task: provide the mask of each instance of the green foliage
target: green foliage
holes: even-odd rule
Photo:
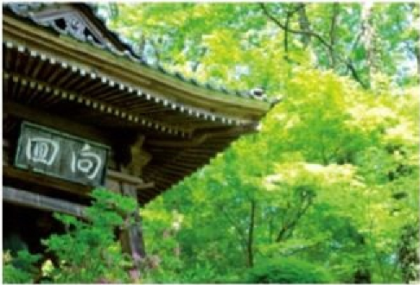
[[[246,281],[250,283],[275,283],[292,284],[297,283],[301,284],[314,283],[333,283],[333,279],[319,266],[303,261],[286,258],[280,258],[273,260],[265,261],[250,270]]]
[[[12,257],[9,252],[3,254],[3,270],[4,281],[8,283],[33,283],[37,274],[43,283],[106,283],[110,282],[117,283],[127,283],[132,281],[127,273],[132,266],[132,260],[128,255],[122,252],[119,242],[115,235],[117,229],[123,230],[135,222],[132,214],[136,211],[136,200],[120,195],[104,189],[95,189],[92,193],[93,201],[92,205],[85,209],[84,221],[72,216],[61,214],[55,214],[55,218],[59,220],[65,227],[65,234],[54,234],[41,242],[46,246],[46,250],[54,256],[55,261],[45,260],[39,273],[34,264],[41,260],[41,255],[31,255],[25,250],[19,251],[16,257]]]
[[[289,256],[312,263],[319,263],[335,275],[337,282],[399,282],[403,281],[402,263],[396,258],[401,250],[401,236],[408,224],[418,229],[418,159],[419,113],[418,89],[408,89],[397,95],[390,89],[380,97],[356,87],[353,82],[329,72],[313,70],[300,70],[289,83],[288,99],[276,106],[263,121],[259,133],[241,138],[203,169],[148,205],[143,213],[145,223],[146,243],[160,258],[160,268],[165,268],[158,282],[173,280],[191,282],[185,273],[196,268],[197,276],[203,268],[211,268],[217,277],[207,276],[205,282],[232,280],[229,276],[237,276],[238,283],[245,281],[243,271],[249,267],[250,251],[257,268],[263,260],[284,256]],[[407,271],[415,264],[413,244],[402,249],[411,262]],[[176,259],[182,267],[171,267],[175,243],[180,252]],[[167,230],[170,234],[171,246],[166,248],[166,240],[162,238]],[[255,217],[251,217],[251,206],[253,202],[257,204]],[[255,227],[251,240],[249,235],[253,219]]]
[[[371,87],[375,90],[391,82],[400,86],[417,84],[419,81],[414,62],[419,50],[419,35],[418,31],[419,7],[413,3],[379,3],[370,8],[368,4],[360,3],[348,3],[330,4],[308,3],[302,6],[298,3],[275,3],[265,4],[265,11],[260,4],[252,3],[153,3],[125,4],[118,4],[119,17],[112,17],[110,25],[133,41],[140,52],[153,62],[159,62],[169,68],[200,80],[226,84],[231,87],[247,89],[262,85],[271,95],[287,90],[287,82],[296,66],[308,66],[325,70],[330,69],[340,75],[350,76],[362,86]],[[275,20],[285,26],[287,17],[290,30],[301,31],[309,28],[314,36],[298,32],[286,32]],[[105,4],[103,9],[112,16],[116,13]],[[308,27],[303,26],[306,19]],[[372,26],[371,33],[366,32]]]
[[[260,133],[243,137],[212,160],[210,164],[147,206],[144,212],[146,245],[159,260],[159,264],[149,275],[152,281],[211,282],[236,279],[240,283],[245,269],[259,265],[259,261],[284,256],[291,256],[311,263],[318,262],[336,275],[338,282],[402,282],[417,262],[412,256],[414,243],[401,249],[401,240],[407,237],[402,234],[407,226],[418,229],[419,106],[418,39],[419,6],[409,3],[376,4],[354,3],[327,4],[323,3],[271,3],[263,5],[251,3],[195,4],[140,3],[118,5],[120,16],[112,19],[110,26],[132,39],[140,51],[150,62],[158,62],[167,68],[198,79],[245,90],[260,86],[272,97],[282,97],[283,101],[273,108],[259,126]],[[286,22],[293,31],[311,30],[311,35],[285,30]]]
[[[93,205],[86,209],[86,221],[80,220],[71,216],[59,214],[55,214],[56,219],[63,223],[66,229],[65,233],[60,235],[54,234],[43,242],[49,252],[54,254],[58,259],[58,264],[54,266],[50,262],[48,271],[44,269],[45,277],[51,280],[55,283],[91,283],[114,282],[121,283],[130,281],[127,273],[128,269],[131,265],[131,261],[129,257],[122,253],[119,242],[116,239],[114,233],[117,227],[124,228],[134,222],[130,217],[135,210],[135,202],[133,199],[116,194],[102,189],[98,189],[91,192],[94,199]]]
[[[35,265],[40,259],[42,257],[39,255],[35,255],[31,254],[26,250],[21,250],[17,252],[16,256],[12,256],[9,251],[3,252],[3,283],[34,283],[34,277],[37,272]]]

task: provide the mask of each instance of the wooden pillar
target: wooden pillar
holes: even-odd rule
[[[108,178],[118,182],[119,186],[119,192],[123,195],[134,198],[137,203],[136,209],[134,213],[134,223],[120,233],[120,239],[123,251],[127,252],[133,257],[134,263],[134,268],[136,272],[140,272],[141,265],[146,257],[141,221],[137,199],[137,192],[142,189],[154,187],[154,183],[146,183],[141,179],[144,166],[151,160],[151,155],[144,151],[142,147],[145,139],[144,135],[138,135],[136,134],[131,141],[124,144],[119,147],[115,154],[118,167],[118,171],[107,171]],[[137,276],[132,276],[136,279]]]
[[[141,218],[139,212],[139,205],[137,204],[135,212],[133,214],[135,223],[129,226],[128,229],[121,231],[119,237],[123,251],[131,255],[134,260],[134,271],[139,272],[141,263],[145,259],[146,255],[141,223]],[[135,176],[125,173],[126,172],[123,168],[120,172],[108,170],[107,175],[107,182],[106,184],[107,188],[113,191],[118,192],[123,195],[131,197],[137,201],[137,191],[141,191],[141,189],[151,188],[154,187],[154,183],[144,183],[143,180]]]
[[[143,238],[141,220],[139,212],[139,206],[137,202],[135,213],[133,213],[135,223],[129,226],[127,230],[122,232],[120,237],[122,245],[124,251],[128,252],[133,258],[136,263],[138,263],[146,257],[145,247]],[[136,186],[125,182],[121,182],[121,192],[123,195],[131,197],[137,201]]]

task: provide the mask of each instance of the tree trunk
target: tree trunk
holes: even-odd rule
[[[310,23],[306,13],[306,4],[304,3],[298,3],[298,11],[297,9],[298,15],[298,19],[300,30],[307,32],[304,34],[302,34],[301,41],[305,48],[309,45],[311,41],[311,37],[310,32],[311,31],[310,27]]]
[[[251,201],[250,221],[248,234],[247,253],[248,267],[252,268],[254,264],[253,245],[254,234],[255,222],[256,202],[255,200],[251,200]]]
[[[377,72],[377,68],[375,41],[375,32],[374,28],[372,24],[371,14],[372,14],[373,3],[369,2],[364,2],[362,8],[362,14],[361,21],[362,19],[363,38],[363,42],[366,53],[367,66],[368,70],[368,85],[374,88],[373,76]]]
[[[420,77],[420,48],[418,46],[419,44],[417,39],[417,43],[416,43],[417,45],[414,50],[416,56],[417,72]]]
[[[331,19],[330,29],[329,33],[330,39],[330,51],[329,49],[330,56],[330,60],[331,68],[335,69],[336,61],[335,57],[336,31],[337,23],[339,12],[339,3],[334,3],[333,5],[333,9]]]

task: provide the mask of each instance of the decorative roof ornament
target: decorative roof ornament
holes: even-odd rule
[[[251,95],[255,97],[262,98],[265,96],[265,92],[263,88],[255,88],[250,91]]]
[[[18,2],[14,3],[7,4],[15,13],[20,15],[27,14],[32,11],[41,9],[45,4],[41,3],[21,3]]]

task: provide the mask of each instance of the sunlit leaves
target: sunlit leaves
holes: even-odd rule
[[[306,46],[303,33],[287,33],[265,15],[259,4],[229,4],[187,3],[168,4],[119,4],[121,17],[115,18],[111,24],[141,46],[142,40],[148,43],[142,53],[170,69],[205,82],[241,89],[264,88],[269,96],[283,98],[260,123],[259,133],[244,136],[219,155],[206,167],[148,205],[144,211],[146,243],[153,253],[161,258],[160,272],[149,280],[210,282],[235,277],[242,281],[245,267],[249,266],[250,250],[256,263],[280,256],[293,256],[312,262],[322,263],[325,268],[335,273],[339,282],[354,282],[358,273],[367,272],[373,282],[401,282],[401,265],[398,260],[404,228],[418,226],[419,105],[415,55],[418,50],[418,5],[404,3],[374,4],[371,17],[363,24],[362,3],[319,4],[315,3],[306,4],[305,9],[311,30],[318,36],[312,34]],[[298,6],[294,3],[271,3],[266,6],[282,24],[290,14],[290,29],[302,30],[298,14],[290,12]],[[368,62],[368,36],[364,33],[367,23],[372,24],[375,69]],[[371,90],[363,89],[356,76]],[[251,205],[256,205],[254,216]]]
[[[260,134],[244,136],[200,172],[165,194],[167,212],[174,208],[184,215],[189,227],[180,230],[180,246],[186,250],[182,260],[190,262],[199,261],[186,253],[198,252],[201,245],[215,252],[203,254],[208,258],[228,250],[222,267],[215,267],[223,273],[233,259],[245,265],[246,247],[250,223],[250,202],[256,201],[258,208],[255,224],[254,243],[256,260],[281,255],[293,255],[310,260],[325,259],[325,267],[337,273],[341,281],[350,282],[361,265],[369,267],[375,280],[398,280],[398,270],[388,271],[382,269],[399,266],[391,259],[398,249],[402,228],[417,221],[418,203],[418,166],[417,119],[418,105],[414,104],[418,99],[409,95],[384,95],[380,97],[360,89],[348,79],[339,77],[331,72],[312,70],[300,70],[288,83],[288,92],[285,100],[273,109],[262,122]],[[284,227],[291,227],[285,233],[280,243],[274,242]],[[163,203],[150,206],[160,212]],[[190,241],[197,245],[192,252]],[[210,243],[217,238],[218,244]],[[169,201],[177,201],[176,206]],[[170,227],[169,219],[165,226]]]

